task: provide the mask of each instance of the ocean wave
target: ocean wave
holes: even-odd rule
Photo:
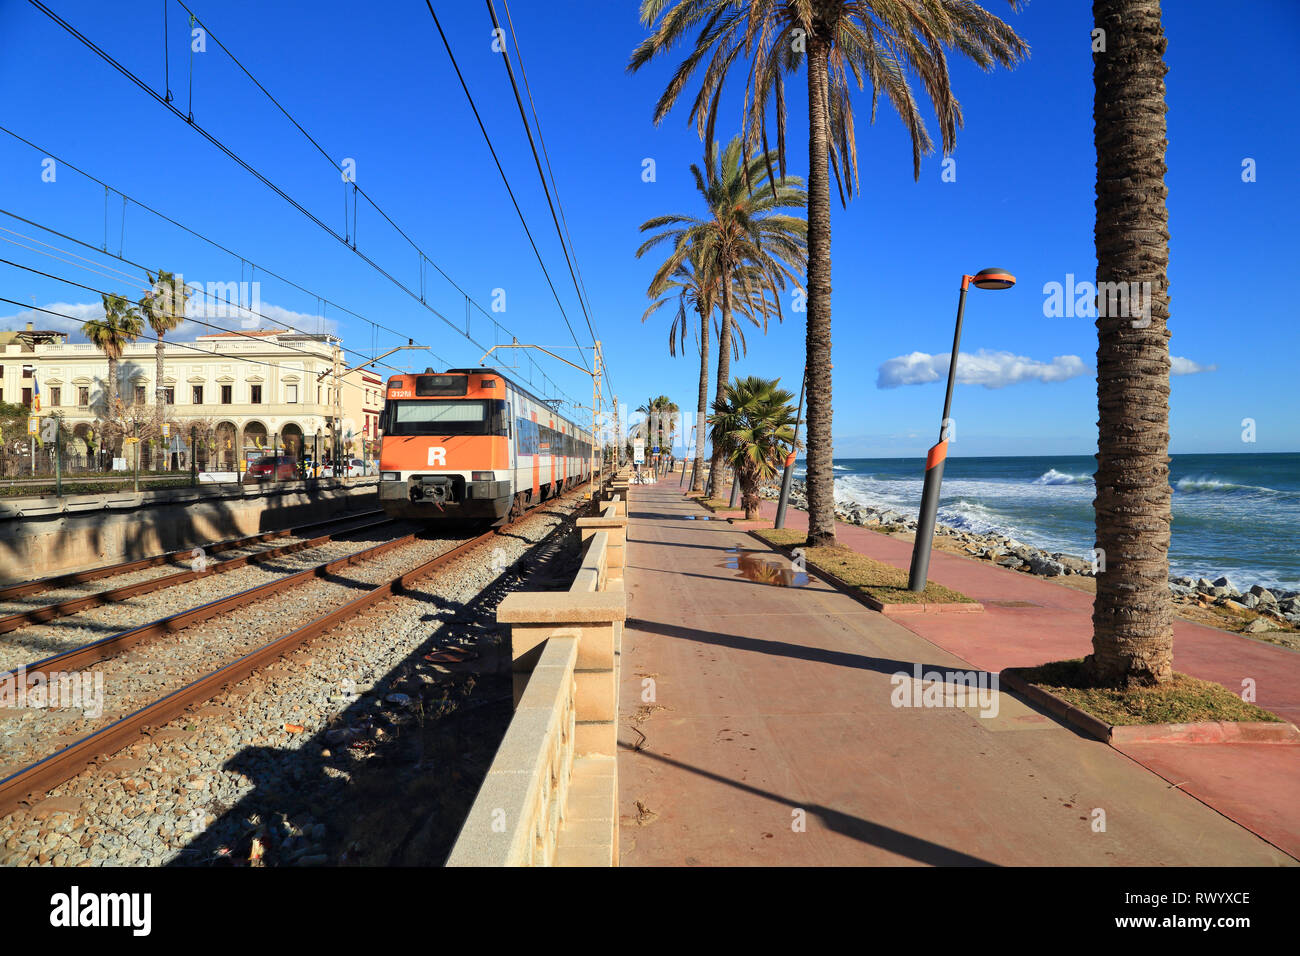
[[[1234,483],[1211,477],[1186,477],[1178,480],[1174,486],[1178,491],[1186,493],[1221,493],[1232,494],[1236,493],[1253,494],[1283,495],[1287,493],[1261,486]]]
[[[1058,471],[1054,469],[1050,469],[1033,482],[1040,485],[1058,485],[1087,484],[1093,482],[1093,475],[1075,475]]]
[[[939,517],[942,523],[963,530],[981,534],[999,534],[1014,537],[1022,533],[1006,516],[994,509],[977,502],[961,499],[946,505],[942,505],[939,510]]]

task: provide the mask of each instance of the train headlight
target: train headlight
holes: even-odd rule
[[[492,481],[496,479],[493,471],[472,471],[472,480],[477,482],[482,481]]]
[[[395,481],[400,480],[401,477],[399,472],[386,471],[381,473],[380,478],[384,481]]]

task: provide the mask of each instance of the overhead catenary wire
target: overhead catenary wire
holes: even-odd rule
[[[579,356],[585,371],[591,372],[581,351],[582,347],[577,338],[552,280],[520,207],[472,96],[431,3],[426,0],[426,4],[441,38],[453,68],[460,82],[476,120],[528,239],[558,306],[575,345],[579,347]]]
[[[139,76],[113,57],[39,0],[28,0],[31,4],[174,115],[183,120],[213,145],[334,239],[353,251],[361,260],[404,292],[450,328],[479,348],[484,348],[483,344],[470,335],[463,332],[446,316],[423,300],[417,293],[363,252],[352,245],[349,241],[240,156],[217,137],[195,121],[191,112],[188,116],[176,108]],[[368,200],[400,234],[418,250],[418,245],[367,196]],[[446,275],[428,256],[424,258]],[[542,373],[546,382],[551,380]],[[205,31],[215,40],[210,31]],[[488,315],[480,306],[480,311]]]
[[[585,299],[590,331],[594,341],[599,335],[596,321],[589,317],[594,310],[577,260],[576,248],[568,227],[563,205],[546,146],[540,120],[527,75],[522,52],[514,29],[508,0],[502,0],[507,22],[515,49],[522,80],[537,131],[538,141],[551,185],[563,230],[573,257],[572,265],[576,275],[580,301]],[[606,388],[612,401],[614,397],[614,389],[608,366],[603,367]]]
[[[57,162],[62,167],[66,167],[109,191],[115,192],[127,202],[153,215],[227,255],[245,262],[277,280],[315,298],[325,306],[331,306],[362,321],[369,322],[400,338],[411,338],[408,334],[386,326],[343,306],[336,302],[276,272],[175,219],[137,198],[128,194],[79,167],[41,147],[4,126],[0,126],[0,131]],[[7,210],[0,209],[4,213],[14,218],[90,249],[104,252],[91,244]],[[117,255],[119,259],[139,268],[138,264]],[[293,329],[305,334],[303,330]]]
[[[165,340],[165,345],[198,353],[270,368],[282,368],[276,363],[262,361],[233,353],[217,352],[200,347],[184,340]],[[6,303],[22,307],[26,310],[58,317],[84,326],[90,319],[83,319],[47,308],[31,305],[6,297],[0,296],[0,302]],[[164,342],[163,338],[142,332],[137,338],[156,343]],[[344,380],[340,383],[346,387],[360,388],[364,386]],[[57,281],[63,281],[73,285],[80,285],[56,276],[48,276]],[[327,356],[315,356],[323,361],[329,361]]]
[[[431,265],[480,313],[493,323],[495,329],[504,330],[514,338],[514,334],[504,327],[463,289],[435,262],[425,254],[420,247],[379,204],[376,200],[367,193],[353,177],[344,182],[344,220],[347,225],[347,185],[351,185],[353,194],[352,211],[352,223],[350,234],[344,236],[345,245],[350,240],[351,249],[356,252],[357,226],[357,196],[361,197],[406,241],[415,249],[421,260],[421,265],[426,261]],[[336,171],[343,172],[343,168],[321,144],[256,77],[222,41],[212,31],[183,0],[175,0],[190,16],[192,23],[197,23],[228,57],[235,65],[303,136],[330,165]],[[556,385],[529,356],[529,365],[536,369],[545,382]],[[424,303],[423,272],[421,267],[421,283],[420,302]],[[476,345],[480,344],[471,337],[467,323],[465,337]],[[564,320],[568,326],[567,314]],[[449,321],[444,316],[443,321]],[[549,274],[547,278],[549,284]],[[572,326],[570,332],[572,336]]]
[[[134,282],[139,281],[139,277],[107,265],[96,263],[92,260],[38,239],[30,237],[1,225],[0,230],[81,260],[89,265],[78,263],[0,236],[1,240],[78,267],[116,282],[126,280]],[[0,213],[48,232],[59,237],[87,248],[94,248],[81,240],[42,224],[33,221],[7,210],[0,208]],[[280,319],[275,319],[247,307],[241,303],[236,306],[240,311],[284,327],[289,331],[304,335],[312,335],[317,333],[310,333]],[[186,319],[208,327],[238,334],[251,338],[256,337],[239,331],[201,322],[187,315]],[[148,273],[148,267],[129,259],[107,253],[111,257]],[[219,297],[196,286],[186,286],[219,303],[224,302]],[[340,344],[341,351],[363,358],[370,359],[370,355],[355,349],[348,348]],[[385,363],[387,368],[399,373],[403,371]],[[445,359],[430,350],[431,354],[446,364]],[[117,274],[112,275],[94,266],[96,265]],[[140,291],[150,291],[148,286],[140,286]]]
[[[501,55],[520,115],[551,216],[578,298],[593,344],[597,338],[578,281],[556,210],[533,136],[511,63],[508,49],[503,43]],[[492,0],[486,0],[487,6],[495,31],[502,32]]]

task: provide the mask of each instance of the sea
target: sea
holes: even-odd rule
[[[1172,513],[1171,574],[1214,579],[1224,574],[1239,589],[1256,584],[1289,590],[1300,589],[1300,453],[1266,454],[1187,454],[1171,456]],[[1039,456],[1031,457],[949,457],[946,464],[938,521],[971,532],[1000,533],[1045,550],[1084,556],[1095,546],[1093,509],[1095,460],[1090,456]],[[919,505],[924,467],[923,459],[839,459],[834,459],[836,496],[839,502],[888,507],[915,518]],[[798,461],[795,476],[804,478],[803,460]]]

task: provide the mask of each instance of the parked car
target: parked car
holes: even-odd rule
[[[250,463],[245,476],[245,481],[286,481],[298,479],[298,468],[297,461],[291,456],[267,456]]]
[[[358,458],[351,458],[346,461],[343,470],[344,477],[353,477],[374,476],[378,474],[378,470],[377,463],[372,460],[365,460]]]

